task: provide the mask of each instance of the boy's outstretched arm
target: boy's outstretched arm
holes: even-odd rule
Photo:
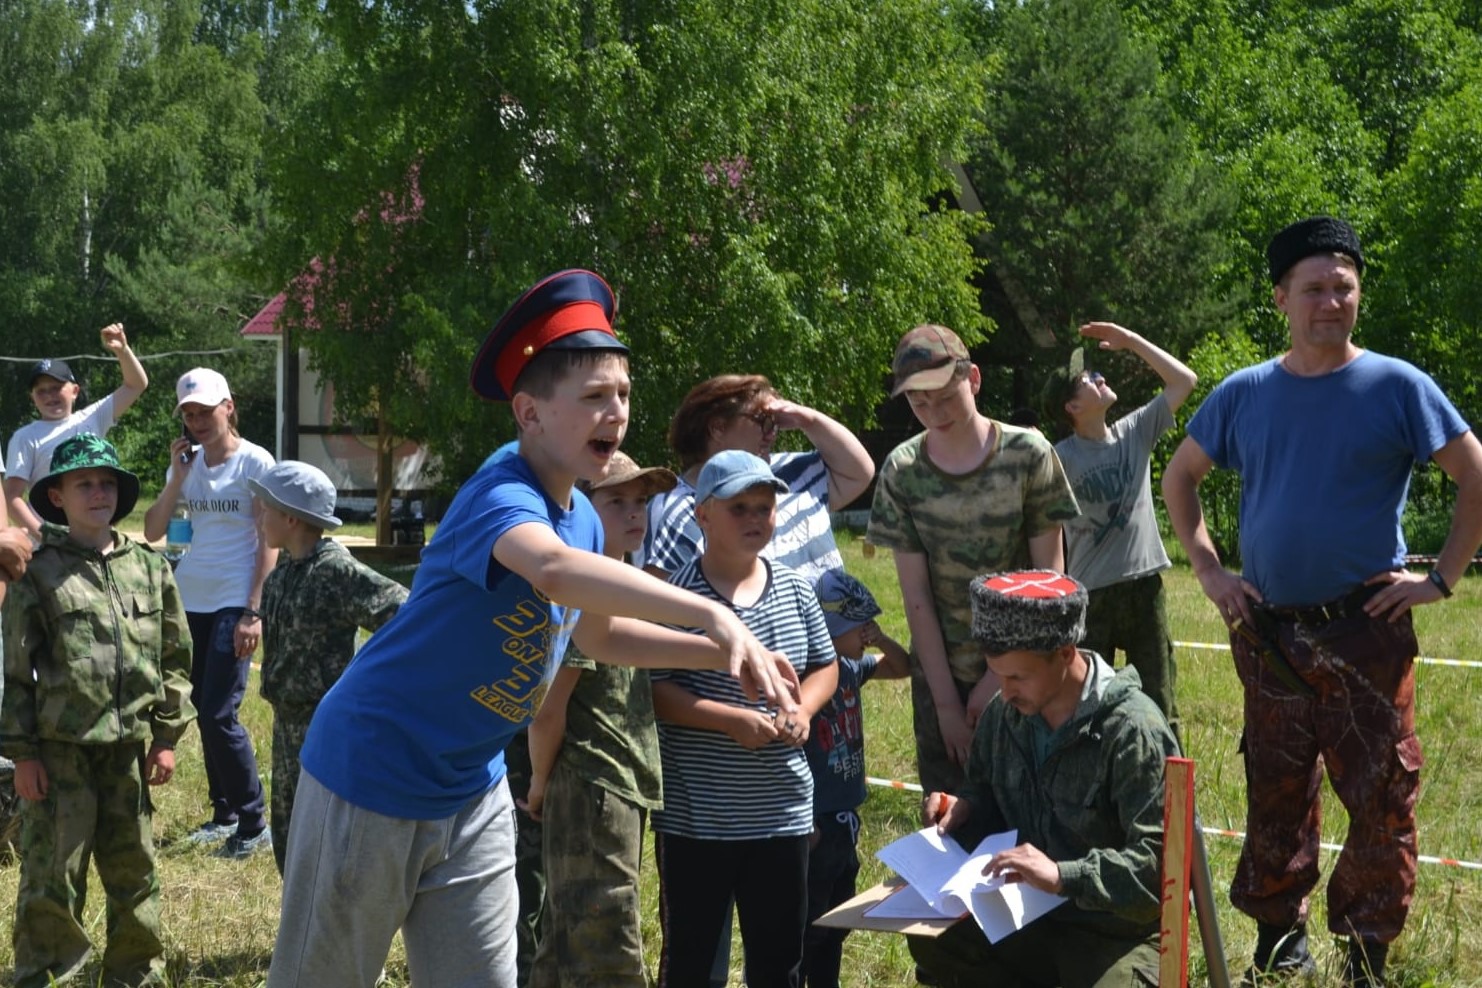
[[[777,706],[796,706],[797,676],[785,657],[766,650],[731,610],[688,591],[638,573],[624,563],[565,545],[547,525],[531,522],[512,527],[494,543],[493,557],[500,565],[521,576],[552,600],[585,612],[574,633],[580,648],[595,660],[619,664],[655,667],[725,669],[740,680],[743,688]],[[609,615],[702,629],[713,645],[700,641],[695,636]]]
[[[658,679],[652,683],[655,714],[658,719],[682,726],[725,733],[745,749],[756,750],[779,738],[776,718],[764,711],[703,699],[677,683]]]

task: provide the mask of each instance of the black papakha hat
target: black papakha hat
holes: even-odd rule
[[[972,635],[987,656],[997,656],[1018,651],[1051,652],[1067,644],[1079,644],[1085,633],[1085,618],[1088,598],[1085,588],[1073,578],[1051,571],[1019,571],[978,576],[970,585],[972,613]]]
[[[1290,268],[1307,257],[1319,254],[1341,253],[1353,258],[1357,271],[1362,274],[1365,265],[1358,237],[1352,227],[1343,220],[1326,216],[1317,216],[1298,221],[1284,228],[1272,238],[1266,252],[1272,285],[1279,284]]]
[[[470,375],[470,385],[479,396],[492,401],[510,401],[516,379],[529,361],[543,349],[593,349],[629,353],[629,349],[617,339],[611,326],[617,308],[613,291],[599,275],[585,269],[567,269],[547,276],[525,291],[500,317],[486,337],[475,358]]]
[[[116,508],[110,522],[116,523],[130,513],[137,503],[140,483],[136,475],[121,468],[116,451],[112,444],[92,433],[81,433],[65,440],[56,447],[52,455],[49,474],[33,485],[29,493],[29,500],[33,509],[43,520],[61,525],[68,525],[64,511],[50,500],[48,491],[57,484],[63,474],[81,469],[98,468],[110,470],[118,480],[118,496]]]

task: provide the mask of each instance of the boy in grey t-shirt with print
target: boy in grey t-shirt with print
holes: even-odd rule
[[[1159,437],[1174,425],[1174,414],[1197,384],[1194,372],[1168,353],[1137,334],[1109,322],[1091,322],[1080,327],[1080,335],[1098,341],[1101,351],[1127,350],[1137,355],[1163,380],[1164,390],[1149,402],[1108,426],[1107,414],[1119,397],[1100,372],[1084,370],[1084,353],[1078,349],[1048,379],[1043,392],[1047,425],[1057,424],[1071,433],[1054,446],[1081,507],[1081,516],[1065,523],[1067,573],[1087,587],[1089,598],[1084,648],[1099,653],[1110,664],[1118,647],[1141,675],[1143,687],[1176,729],[1175,667],[1161,572],[1170,565],[1156,521],[1150,484],[1150,454]]]

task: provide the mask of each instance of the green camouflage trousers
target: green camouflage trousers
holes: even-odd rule
[[[314,709],[275,706],[272,745],[270,791],[270,830],[273,851],[280,878],[284,871],[291,816],[301,766],[300,754]]]
[[[1169,631],[1164,586],[1160,573],[1150,575],[1089,591],[1085,635],[1080,647],[1099,653],[1108,664],[1115,665],[1115,652],[1120,648],[1127,663],[1137,669],[1142,682],[1142,691],[1154,701],[1177,733],[1179,724],[1176,700],[1176,668],[1172,641]]]
[[[543,934],[530,977],[530,988],[582,988],[601,985],[605,988],[646,988],[648,982],[644,964],[639,893],[639,877],[645,810],[565,768],[565,761],[558,758],[548,783],[543,810],[546,819],[560,823],[542,828],[546,891]]]
[[[933,984],[946,988],[1056,988],[1156,988],[1159,976],[1159,945],[1156,931],[1142,937],[1116,936],[1058,920],[1051,913],[992,945],[972,919],[964,919],[937,938],[907,936],[908,949],[920,967],[931,972]]]
[[[511,799],[516,802],[516,878],[519,900],[519,907],[516,926],[517,946],[517,987],[524,988],[528,984],[531,970],[542,935],[546,885],[542,848],[542,825],[518,808],[518,802],[527,798],[532,773],[527,732],[522,730],[510,740],[505,752],[507,778]]]
[[[160,938],[160,890],[155,866],[150,803],[143,777],[144,742],[126,742],[103,745],[82,745],[42,741],[40,751],[49,786],[45,800],[26,804],[21,841],[21,864],[14,933],[15,981],[17,988],[44,986],[72,975],[87,962],[92,949],[83,921],[89,859],[94,857],[106,896],[106,945],[103,958],[104,974],[110,984],[138,984],[158,975],[164,968],[164,948]]]

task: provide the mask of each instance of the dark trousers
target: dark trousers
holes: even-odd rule
[[[1153,574],[1089,591],[1085,633],[1080,647],[1097,652],[1110,664],[1114,664],[1114,654],[1119,649],[1124,653],[1127,664],[1137,669],[1142,682],[1142,691],[1155,701],[1177,733],[1176,670],[1172,640],[1169,632],[1164,585],[1160,574]]]
[[[860,866],[857,849],[860,820],[855,810],[816,815],[808,863],[808,904],[802,974],[806,988],[839,988],[843,946],[848,930],[812,925],[816,919],[854,896]]]
[[[660,880],[660,918],[663,939],[658,988],[704,988],[708,983],[729,900],[733,895],[746,959],[746,978],[749,988],[799,988],[807,901],[808,836],[804,835],[732,841],[696,839],[661,833],[655,835],[655,857]]]
[[[1239,910],[1266,924],[1289,926],[1307,917],[1307,898],[1319,879],[1320,787],[1324,768],[1350,819],[1343,849],[1327,880],[1328,927],[1335,934],[1388,943],[1401,933],[1414,891],[1417,866],[1415,819],[1422,751],[1414,731],[1414,658],[1418,650],[1409,614],[1394,622],[1357,613],[1320,624],[1278,619],[1269,631],[1293,670],[1314,691],[1312,697],[1295,693],[1270,671],[1257,650],[1238,634],[1230,639],[1244,694],[1245,729],[1242,742],[1247,778],[1247,835],[1232,885],[1231,901]]]
[[[193,642],[191,703],[196,707],[214,822],[225,824],[235,823],[241,836],[254,836],[267,825],[264,793],[250,736],[237,717],[245,692],[251,663],[235,657],[233,633],[242,613],[242,608],[226,608],[213,613],[187,612],[187,619]]]
[[[505,752],[506,777],[515,807],[516,831],[515,854],[515,874],[519,901],[516,926],[517,962],[517,987],[522,988],[529,984],[533,966],[544,932],[546,880],[543,852],[543,825],[519,808],[519,803],[527,798],[533,772],[530,756],[527,730],[520,730],[507,744]]]

